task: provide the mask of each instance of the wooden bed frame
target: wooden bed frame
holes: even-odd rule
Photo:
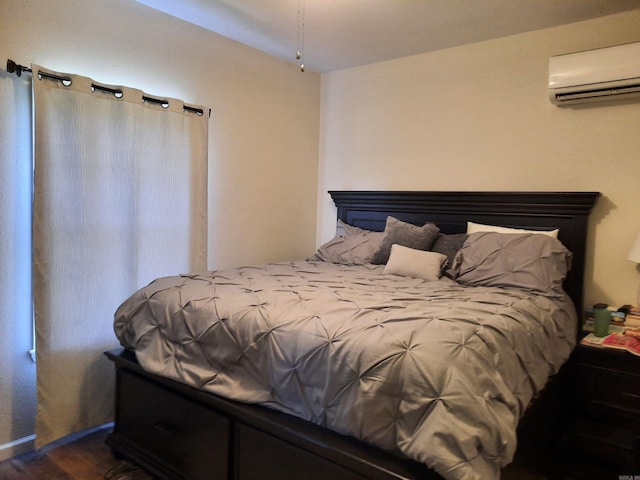
[[[114,452],[138,464],[159,478],[203,480],[308,479],[382,479],[436,479],[441,478],[424,465],[392,455],[357,440],[340,435],[300,419],[262,407],[234,402],[146,372],[138,364],[132,351],[116,350],[105,354],[114,362],[116,370],[116,410],[115,427],[107,442]],[[467,221],[510,227],[534,229],[560,229],[559,239],[573,252],[573,266],[564,286],[581,311],[588,216],[599,194],[595,192],[423,192],[330,191],[340,218],[351,225],[382,231],[388,215],[416,224],[432,221],[445,233],[465,233]],[[554,401],[562,396],[561,375],[556,375],[555,385],[548,386],[543,397],[535,401],[523,418],[518,431],[519,453],[524,452],[529,444],[549,446],[553,444],[549,436],[563,405]]]

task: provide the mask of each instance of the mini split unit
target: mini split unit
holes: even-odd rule
[[[560,106],[588,102],[617,100],[633,97],[640,97],[640,42],[626,44],[593,50],[555,56],[551,57],[549,63],[549,97],[552,103]]]

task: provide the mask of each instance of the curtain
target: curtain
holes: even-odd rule
[[[0,70],[0,173],[0,313],[0,405],[0,445],[24,440],[33,434],[35,409],[35,366],[27,353],[33,346],[31,279],[31,217],[32,183],[31,86],[30,75],[19,78]]]
[[[36,443],[38,447],[71,433],[112,421],[114,398],[114,373],[102,352],[119,346],[112,330],[113,314],[121,302],[134,291],[157,277],[206,269],[207,142],[208,116],[194,113],[178,100],[170,99],[157,103],[145,98],[144,92],[130,88],[100,85],[86,77],[52,72],[33,64],[35,135],[35,169],[33,230],[34,256],[33,266],[37,356],[37,390]]]

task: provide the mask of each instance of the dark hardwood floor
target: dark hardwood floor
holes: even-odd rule
[[[152,476],[121,459],[114,457],[104,442],[110,430],[104,429],[85,436],[73,442],[18,456],[0,463],[0,480],[155,480]],[[536,468],[525,468],[511,465],[503,472],[502,480],[616,480],[629,473],[640,474],[640,472],[619,472],[583,461],[564,461],[556,463],[547,473],[536,472]]]
[[[121,459],[115,458],[104,442],[111,429],[103,429],[87,435],[73,442],[49,448],[45,448],[40,451],[21,455],[0,463],[0,480],[153,480],[152,476]]]

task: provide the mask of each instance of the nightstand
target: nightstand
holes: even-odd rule
[[[629,472],[640,473],[640,357],[624,351],[582,345],[578,345],[569,361],[569,372],[570,390],[574,398],[574,407],[569,414],[563,432],[562,453],[591,459],[619,468],[621,472]]]

